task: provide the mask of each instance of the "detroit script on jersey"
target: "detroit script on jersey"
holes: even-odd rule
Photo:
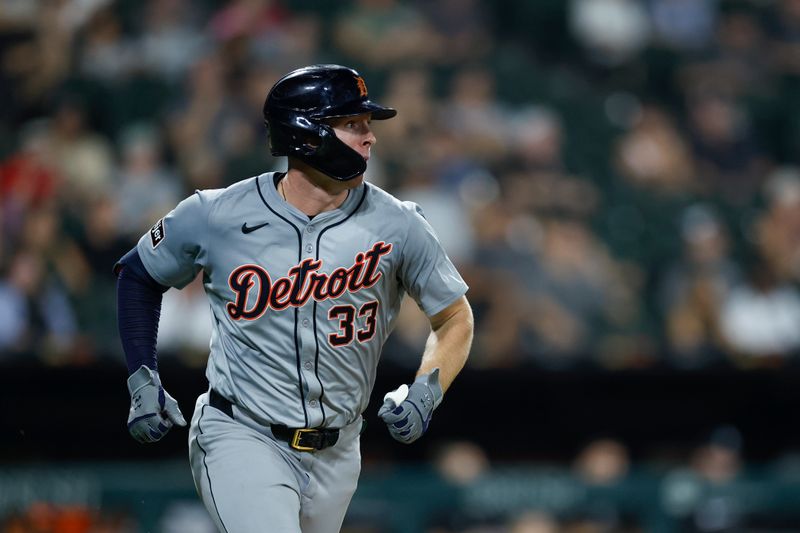
[[[353,265],[348,268],[340,267],[327,274],[319,271],[323,265],[323,260],[306,259],[289,270],[287,276],[281,277],[273,282],[268,271],[259,265],[247,264],[238,267],[231,272],[228,283],[235,296],[235,300],[227,304],[226,309],[230,317],[235,320],[255,320],[262,316],[268,308],[278,311],[291,307],[302,307],[312,298],[318,302],[339,298],[346,293],[355,293],[362,289],[372,287],[381,279],[382,273],[378,271],[381,258],[391,252],[393,245],[381,241],[374,244],[370,250],[357,254]]]

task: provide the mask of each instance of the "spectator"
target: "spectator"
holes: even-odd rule
[[[511,164],[523,169],[553,171],[561,170],[564,166],[564,160],[563,147],[565,134],[561,118],[554,110],[544,106],[529,106],[514,111],[510,139],[512,152],[509,156]]]
[[[79,251],[73,269],[76,278],[72,286],[71,295],[81,334],[80,339],[80,348],[88,358],[97,359],[111,357],[121,357],[116,322],[116,281],[110,268],[101,268],[100,265],[112,265],[131,248],[134,241],[132,236],[122,230],[119,209],[115,196],[109,190],[103,195],[98,195],[87,203],[80,217],[76,238],[76,244]]]
[[[322,34],[320,17],[312,13],[295,13],[279,0],[236,0],[225,5],[212,15],[209,25],[209,29],[226,57],[225,62],[230,71],[244,76],[253,63],[271,64],[277,71],[284,72],[290,68],[295,68],[299,65],[319,62],[314,59],[320,48],[320,39]]]
[[[216,160],[223,159],[228,143],[224,142],[230,126],[234,127],[243,116],[243,110],[230,91],[225,64],[222,57],[215,52],[197,61],[191,68],[187,78],[187,92],[185,101],[179,102],[167,118],[168,144],[174,149],[178,165],[189,167],[193,158],[198,154],[208,153]]]
[[[223,175],[222,179],[225,186],[246,177],[257,175],[265,171],[276,169],[276,161],[265,148],[264,141],[266,130],[263,120],[259,120],[264,102],[264,87],[272,87],[280,74],[267,64],[255,63],[244,74],[244,79],[238,83],[236,91],[233,95],[236,105],[241,111],[232,120],[227,123],[221,135]]]
[[[476,0],[445,0],[439,2],[423,3],[426,17],[432,25],[434,30],[442,39],[442,47],[448,52],[441,58],[444,62],[454,64],[470,62],[484,59],[490,53],[494,38],[490,32],[490,20],[485,8]]]
[[[435,116],[437,105],[434,98],[433,89],[432,71],[424,68],[393,68],[387,83],[383,99],[392,108],[405,110],[381,127],[382,147],[381,153],[390,163],[402,163],[410,150],[426,153],[426,142],[431,136],[426,135]]]
[[[771,40],[769,47],[770,52],[767,54],[778,73],[795,76],[800,75],[800,2],[796,0],[784,0],[770,5],[770,20],[771,30],[768,35]]]
[[[528,295],[519,311],[525,323],[523,351],[535,360],[558,367],[587,355],[590,346],[595,353],[602,342],[604,327],[613,323],[622,324],[632,319],[638,313],[631,289],[623,280],[619,267],[584,223],[574,219],[554,219],[544,221],[537,270],[526,273],[519,278],[526,288]]]
[[[496,79],[493,73],[486,67],[465,67],[456,72],[450,82],[450,89],[438,120],[444,125],[458,142],[460,151],[482,161],[493,161],[505,154],[507,146],[506,135],[509,116],[505,108],[497,99],[495,92]]]
[[[722,221],[714,210],[704,205],[692,205],[683,214],[681,222],[682,256],[667,267],[660,283],[660,304],[666,330],[666,339],[675,365],[683,367],[699,367],[719,360],[724,347],[719,321],[722,307],[734,288],[741,283],[741,271],[729,254],[729,238]]]
[[[678,51],[687,52],[702,50],[711,44],[717,21],[718,0],[648,0],[653,24],[654,40],[656,44],[667,46]]]
[[[70,2],[49,2],[42,4],[37,4],[32,21],[31,31],[4,56],[4,68],[11,70],[16,83],[16,90],[12,92],[16,97],[17,103],[27,110],[41,113],[43,105],[52,97],[59,86],[69,75],[71,66],[70,53],[75,36],[75,26],[69,16]]]
[[[769,264],[761,257],[755,257],[750,264],[746,282],[733,289],[722,305],[720,313],[720,325],[723,338],[734,354],[740,356],[739,362],[745,365],[779,363],[781,359],[791,356],[800,349],[800,329],[796,328],[800,320],[800,291],[795,287],[779,279]]]
[[[759,93],[764,89],[760,87],[770,74],[767,65],[763,60],[763,52],[765,45],[765,40],[761,17],[757,9],[743,3],[738,5],[734,4],[728,9],[722,11],[717,26],[717,37],[709,58],[700,62],[699,80],[708,88],[739,96]]]
[[[468,208],[460,201],[460,197],[453,193],[452,187],[444,187],[434,181],[437,176],[423,168],[407,168],[404,173],[406,182],[398,188],[399,194],[404,200],[415,202],[422,208],[426,218],[436,232],[439,239],[448,255],[456,265],[471,263],[475,247],[472,227]]]
[[[761,186],[766,162],[754,136],[744,108],[730,97],[719,94],[698,94],[690,98],[688,111],[691,131],[692,149],[697,162],[698,175],[708,194],[717,195],[730,205],[740,207],[746,206]]]
[[[489,459],[484,450],[476,444],[466,441],[448,442],[441,446],[434,459],[434,466],[441,477],[452,485],[465,486],[476,482],[490,470]]]
[[[531,106],[514,111],[509,138],[508,153],[497,166],[497,172],[505,195],[515,208],[544,216],[563,214],[583,218],[593,215],[600,200],[600,193],[592,183],[574,175],[567,168],[564,151],[565,135],[562,119],[555,111],[546,107]]]
[[[476,335],[474,339],[474,354],[467,363],[476,367],[498,367],[503,368],[521,364],[521,354],[519,350],[521,317],[516,301],[521,299],[518,275],[511,275],[518,269],[522,271],[531,267],[532,259],[531,241],[527,239],[516,241],[515,227],[521,227],[530,236],[537,236],[539,228],[535,221],[515,216],[503,199],[496,199],[475,212],[476,241],[475,262],[465,269],[464,276],[469,286],[476,324]]]
[[[626,446],[618,440],[610,438],[598,438],[588,443],[580,452],[573,462],[573,468],[576,475],[586,484],[596,486],[608,486],[617,483],[628,475],[630,466],[630,458]]]
[[[209,39],[201,30],[203,13],[196,5],[185,0],[149,0],[144,7],[143,28],[132,48],[136,51],[137,60],[145,70],[173,83],[181,79],[192,65],[210,46]]]
[[[632,0],[572,0],[570,4],[570,23],[572,32],[578,42],[584,46],[591,60],[602,66],[615,67],[632,59],[647,43],[650,36],[649,21],[644,7],[639,3]]]
[[[261,35],[268,35],[275,31],[279,32],[283,31],[282,25],[291,17],[289,12],[279,0],[235,0],[228,3],[211,16],[209,28],[216,39],[221,42],[228,42],[240,37],[257,37]]]
[[[787,166],[776,170],[770,174],[763,189],[766,205],[766,209],[755,222],[755,234],[759,247],[766,260],[779,278],[787,281],[796,282],[800,281],[800,168]]]
[[[509,528],[510,533],[558,533],[560,530],[558,523],[553,517],[543,512],[529,511],[521,514],[512,519]]]
[[[687,468],[678,468],[667,474],[664,479],[662,487],[662,495],[667,511],[678,521],[680,530],[699,533],[735,530],[743,525],[743,512],[746,507],[745,502],[740,498],[743,493],[725,489],[735,485],[742,472],[742,438],[737,428],[730,426],[719,426],[712,431],[708,439],[693,449]]]
[[[659,106],[649,105],[642,110],[639,119],[627,133],[621,137],[616,149],[616,161],[618,169],[624,178],[634,186],[644,188],[660,194],[682,194],[693,191],[697,188],[694,163],[690,149],[668,112]]]
[[[51,147],[54,159],[54,164],[64,175],[64,187],[61,192],[67,196],[79,211],[82,200],[90,198],[96,191],[108,188],[112,184],[114,163],[112,148],[107,138],[90,128],[87,105],[80,97],[66,96],[58,105],[51,124]]]
[[[609,437],[598,437],[588,442],[579,452],[572,463],[573,474],[585,485],[587,492],[583,502],[577,507],[574,519],[570,521],[569,527],[581,531],[593,531],[622,530],[627,510],[636,508],[637,495],[625,488],[631,485],[631,460],[627,446],[620,440]]]
[[[120,232],[131,237],[138,237],[156,220],[164,214],[184,196],[179,177],[165,165],[162,157],[163,149],[159,132],[152,124],[134,124],[124,130],[120,137],[121,163],[117,176],[118,185],[114,188],[119,214],[114,222]]]
[[[22,131],[20,149],[5,160],[0,163],[0,214],[2,218],[3,237],[14,243],[18,238],[26,215],[30,210],[51,204],[56,201],[56,196],[61,185],[62,179],[52,153],[48,126],[46,121],[37,121],[26,124]]]
[[[44,263],[38,255],[29,251],[20,250],[10,258],[8,270],[0,281],[0,321],[3,325],[0,329],[0,352],[6,355],[29,356],[38,356],[44,361],[60,362],[74,357],[73,349],[76,333],[76,320],[65,291],[47,271]]]
[[[411,4],[392,0],[354,0],[348,8],[343,9],[334,22],[333,33],[333,40],[338,49],[353,61],[377,70],[397,65],[429,64],[438,61],[444,54],[442,38],[435,31],[424,15]]]
[[[122,81],[134,71],[140,65],[135,43],[124,34],[121,20],[117,11],[111,5],[97,11],[90,17],[84,30],[84,38],[80,44],[77,69],[85,76],[103,83],[114,84]]]

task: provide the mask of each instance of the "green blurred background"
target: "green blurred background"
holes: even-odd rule
[[[800,364],[800,0],[415,0],[0,0],[0,397],[0,531],[11,533],[201,532],[213,530],[195,496],[185,454],[186,434],[176,430],[156,446],[137,446],[126,434],[125,366],[116,331],[113,265],[152,223],[195,189],[215,188],[286,165],[270,157],[260,110],[267,90],[281,74],[305,64],[332,62],[353,66],[366,78],[373,99],[399,109],[397,118],[380,124],[367,178],[401,198],[418,202],[467,281],[476,318],[476,341],[468,366],[439,409],[426,439],[404,448],[385,435],[371,403],[362,442],[364,470],[344,531],[394,533],[472,533],[800,531]],[[163,379],[187,415],[206,384],[203,373],[211,322],[201,285],[166,293],[158,342]],[[427,321],[409,304],[383,353],[377,394],[410,380],[426,337]]]

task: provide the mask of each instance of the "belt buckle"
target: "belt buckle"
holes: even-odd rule
[[[315,451],[315,447],[304,446],[300,445],[300,439],[303,433],[310,433],[316,431],[316,430],[308,428],[300,428],[294,430],[294,434],[292,439],[290,443],[290,447],[296,450],[304,452],[310,452]]]

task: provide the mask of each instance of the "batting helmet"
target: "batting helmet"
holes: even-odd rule
[[[263,109],[264,119],[269,129],[271,153],[275,156],[294,156],[336,180],[345,181],[361,175],[366,169],[366,162],[360,155],[337,138],[332,128],[325,123],[326,119],[371,113],[372,119],[382,120],[395,117],[396,110],[376,104],[368,99],[367,87],[362,77],[353,69],[339,65],[327,64],[309,66],[292,71],[277,81],[268,94]]]

